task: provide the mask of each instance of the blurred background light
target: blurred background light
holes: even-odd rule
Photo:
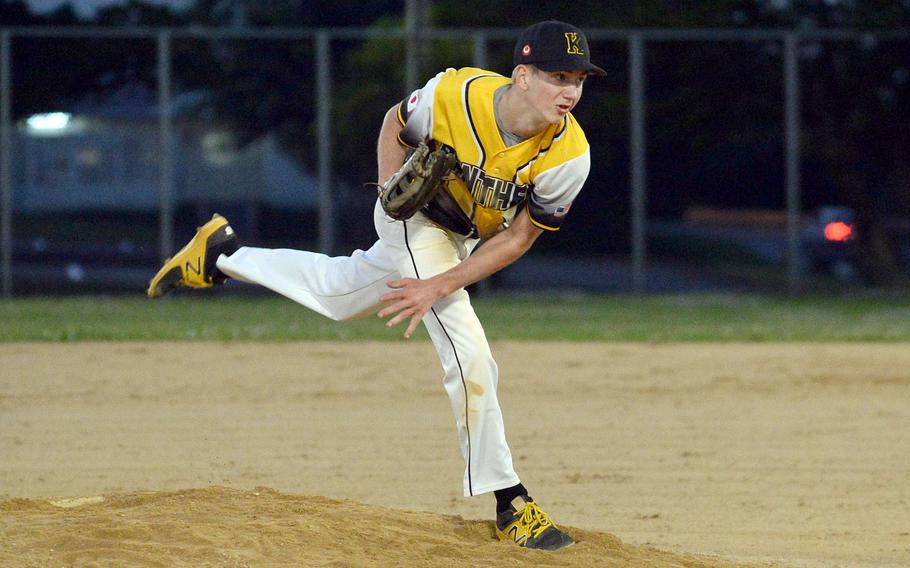
[[[844,242],[851,239],[853,235],[853,228],[850,224],[840,221],[836,221],[827,224],[824,229],[825,238],[830,241],[837,242]]]
[[[72,117],[70,113],[62,112],[45,113],[35,114],[29,117],[26,121],[29,130],[34,132],[51,133],[64,131],[69,125]]]

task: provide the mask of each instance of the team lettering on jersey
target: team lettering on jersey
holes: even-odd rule
[[[513,182],[497,178],[488,174],[482,169],[471,164],[461,163],[462,178],[469,189],[475,202],[481,206],[495,209],[503,212],[524,201],[530,189],[530,184],[520,185]]]

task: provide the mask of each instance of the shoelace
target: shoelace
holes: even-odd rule
[[[534,538],[538,537],[548,528],[553,525],[548,515],[534,502],[528,502],[520,514],[516,511],[515,516],[520,516],[520,521],[522,525],[528,527]]]

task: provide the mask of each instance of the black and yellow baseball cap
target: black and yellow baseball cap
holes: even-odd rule
[[[516,44],[513,59],[514,65],[525,64],[534,66],[545,71],[584,71],[596,75],[607,75],[604,70],[590,62],[590,51],[586,37],[581,30],[567,23],[555,20],[549,20],[534,24],[523,31]]]

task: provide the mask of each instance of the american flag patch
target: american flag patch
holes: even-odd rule
[[[555,216],[560,217],[565,215],[569,212],[571,205],[569,204],[567,205],[562,205],[557,207],[554,213]]]

